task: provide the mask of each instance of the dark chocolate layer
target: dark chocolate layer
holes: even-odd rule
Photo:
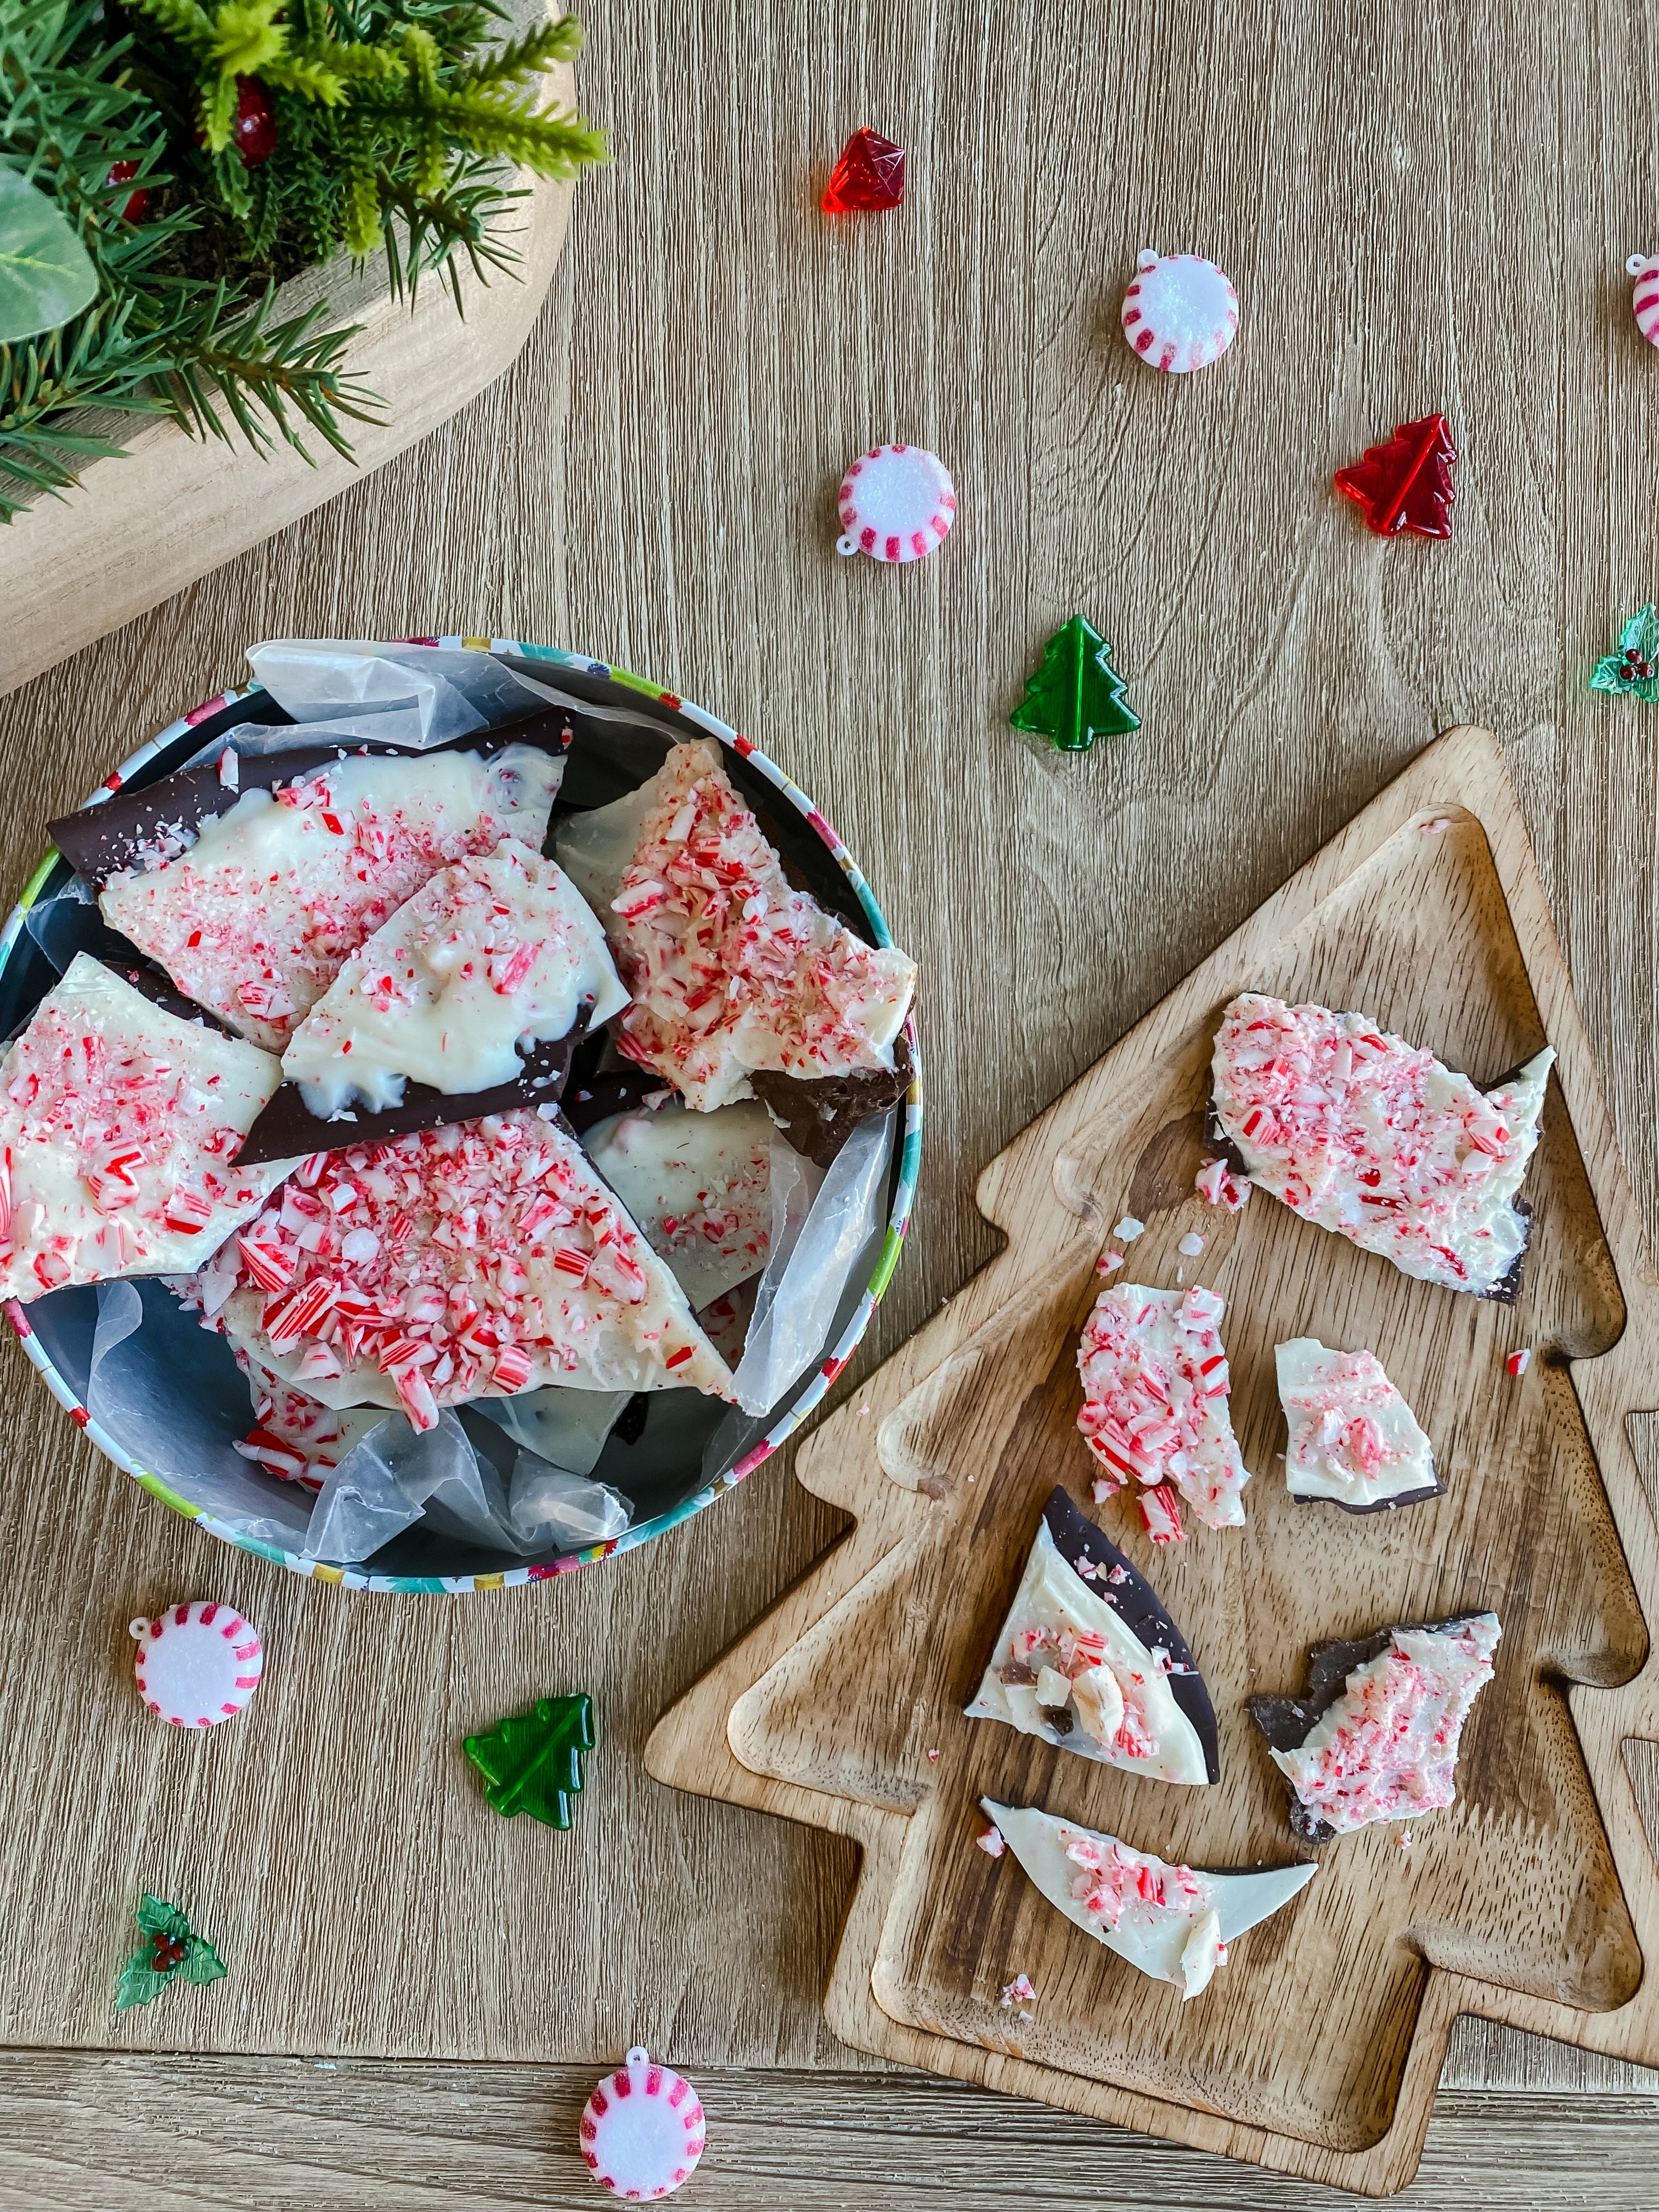
[[[1085,1561],[1098,1571],[1083,1578],[1089,1588],[1119,1614],[1135,1638],[1150,1650],[1162,1645],[1174,1664],[1167,1680],[1175,1702],[1195,1729],[1202,1747],[1209,1782],[1219,1780],[1218,1730],[1212,1700],[1188,1644],[1150,1583],[1094,1523],[1085,1516],[1062,1486],[1055,1486],[1043,1509],[1043,1517],[1057,1551],[1076,1571]]]
[[[582,1009],[572,1030],[562,1038],[540,1042],[522,1059],[520,1076],[507,1083],[473,1093],[447,1094],[409,1079],[401,1104],[373,1113],[361,1106],[349,1109],[351,1117],[318,1118],[305,1104],[299,1084],[284,1081],[257,1118],[236,1158],[238,1165],[255,1165],[365,1144],[382,1143],[419,1131],[558,1102],[563,1093],[575,1048],[586,1030],[587,1009]]]
[[[125,787],[96,804],[47,823],[53,842],[78,873],[100,887],[110,876],[134,865],[162,829],[180,825],[188,832],[230,809],[247,790],[276,788],[314,773],[342,757],[364,754],[414,758],[453,751],[472,751],[488,757],[512,744],[526,744],[563,756],[569,744],[569,718],[562,709],[545,708],[511,724],[471,733],[425,750],[370,740],[339,740],[240,759],[238,787],[222,783],[216,760],[180,769],[139,789]]]
[[[1394,1510],[1419,1503],[1429,1501],[1445,1494],[1445,1486],[1437,1478],[1432,1484],[1367,1504],[1352,1504],[1339,1498],[1329,1498],[1290,1491],[1289,1494],[1297,1504],[1329,1504],[1352,1515],[1364,1516]]]
[[[1272,1748],[1285,1753],[1298,1748],[1342,1693],[1351,1674],[1382,1654],[1398,1632],[1455,1632],[1481,1615],[1468,1613],[1434,1621],[1387,1625],[1366,1638],[1329,1641],[1310,1648],[1306,1687],[1299,1697],[1256,1693],[1246,1698],[1248,1711]],[[1300,1801],[1288,1778],[1280,1775],[1291,1799],[1289,1819],[1292,1832],[1307,1841],[1319,1844],[1333,1840],[1338,1832],[1317,1818]]]
[[[805,1079],[775,1071],[754,1071],[750,1075],[750,1085],[793,1148],[827,1170],[860,1122],[902,1100],[909,1088],[913,1071],[908,1036],[902,1031],[895,1044],[894,1069],[860,1070],[848,1074]]]

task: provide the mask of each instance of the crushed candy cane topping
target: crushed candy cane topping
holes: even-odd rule
[[[1505,1362],[1506,1370],[1510,1377],[1517,1379],[1526,1374],[1533,1355],[1530,1347],[1525,1347],[1508,1354]]]
[[[1134,1217],[1126,1214],[1115,1226],[1112,1233],[1122,1242],[1133,1242],[1144,1233],[1146,1224]]]
[[[1389,1649],[1349,1674],[1344,1691],[1298,1748],[1270,1754],[1291,1783],[1301,1804],[1337,1834],[1376,1821],[1414,1818],[1452,1803],[1461,1731],[1474,1700],[1493,1673],[1492,1656],[1502,1633],[1497,1616],[1486,1613],[1443,1628],[1395,1630]]]
[[[994,1822],[988,1830],[976,1837],[975,1841],[978,1847],[994,1860],[999,1859],[1005,1855],[1007,1846],[1000,1827]]]
[[[158,849],[147,866],[112,875],[100,896],[104,917],[167,969],[179,988],[250,1039],[280,1054],[295,1028],[356,950],[439,870],[466,855],[489,852],[507,830],[539,849],[563,766],[561,759],[533,747],[510,744],[491,757],[463,750],[406,757],[355,755],[276,790],[251,789],[202,827],[189,848]]]
[[[1032,2003],[1036,2001],[1037,1993],[1027,1976],[1022,1972],[1002,1990],[1000,2003],[1004,2008],[1012,2008],[1019,2005]]]
[[[1534,1146],[1553,1051],[1540,1052],[1516,1078],[1484,1095],[1470,1079],[1362,1016],[1247,994],[1228,1006],[1215,1044],[1212,1077],[1217,1119],[1248,1164],[1251,1179],[1308,1219],[1392,1261],[1407,1273],[1453,1288],[1486,1292],[1501,1282],[1526,1247],[1526,1223],[1513,1204]]]
[[[417,1430],[435,1427],[441,1407],[580,1377],[589,1387],[654,1388],[678,1382],[727,1395],[731,1374],[695,1323],[684,1297],[576,1145],[539,1114],[520,1111],[307,1158],[260,1216],[191,1285],[207,1326],[223,1327],[264,1369],[305,1385],[326,1403],[400,1405]]]
[[[557,865],[508,834],[488,853],[469,854],[436,872],[356,951],[292,1037],[283,1058],[284,1076],[299,1084],[311,1113],[325,1119],[355,1102],[377,1111],[402,1103],[408,1079],[448,1095],[482,1091],[516,1081],[522,1070],[521,1052],[568,1034],[584,1005],[596,1030],[627,1004],[598,920]]]
[[[1249,1201],[1252,1187],[1249,1182],[1236,1175],[1224,1158],[1210,1158],[1204,1162],[1195,1178],[1195,1188],[1199,1195],[1212,1205],[1224,1206],[1229,1212],[1237,1212]]]
[[[1172,1865],[1152,1855],[1139,1853],[1115,1838],[1085,1830],[1066,1829],[1062,1835],[1066,1856],[1082,1870],[1073,1882],[1072,1895],[1091,1917],[1106,1929],[1115,1929],[1126,1910],[1133,1905],[1194,1917],[1208,1910],[1213,1892],[1204,1877],[1184,1865]]]
[[[1286,1485],[1292,1495],[1329,1498],[1351,1505],[1365,1505],[1437,1486],[1431,1443],[1373,1352],[1331,1350],[1316,1340],[1304,1337],[1276,1346],[1277,1387],[1287,1422]]]
[[[1228,1413],[1229,1369],[1218,1330],[1224,1304],[1215,1292],[1196,1287],[1182,1292],[1124,1284],[1101,1291],[1084,1333],[1078,1359],[1085,1398],[1077,1424],[1105,1474],[1096,1483],[1097,1499],[1133,1480],[1149,1492],[1174,1487],[1209,1528],[1243,1525],[1245,1516],[1241,1491],[1248,1479]],[[1178,1515],[1166,1540],[1180,1534]]]
[[[0,1062],[0,1297],[26,1302],[63,1285],[190,1268],[260,1206],[286,1170],[280,1165],[239,1170],[233,1163],[248,1129],[276,1085],[276,1062],[254,1048],[161,1009],[100,963],[81,953]]]
[[[702,741],[674,747],[650,787],[653,802],[606,920],[623,979],[635,1000],[615,1033],[622,1053],[669,1079],[693,1107],[707,1109],[751,1096],[750,1070],[781,1071],[807,1079],[892,1065],[892,1045],[910,1007],[915,966],[902,951],[869,947],[806,893],[790,889],[779,858],[724,771],[717,746]]]

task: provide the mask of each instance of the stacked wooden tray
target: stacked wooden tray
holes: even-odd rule
[[[1008,1249],[819,1431],[800,1455],[800,1480],[856,1516],[848,1538],[658,1724],[647,1763],[665,1782],[855,1836],[864,1857],[825,2003],[833,2031],[855,2046],[1373,2195],[1400,2189],[1415,2170],[1451,2021],[1468,2011],[1626,2057],[1659,2063],[1659,1990],[1643,1963],[1659,1937],[1659,1879],[1625,1763],[1628,1741],[1659,1738],[1659,1684],[1645,1625],[1659,1613],[1659,1532],[1626,1424],[1659,1397],[1659,1302],[1566,969],[1496,742],[1466,728],[1441,739],[989,1167],[977,1194]],[[1152,1578],[1197,1653],[1221,1723],[1220,1786],[1176,1791],[963,1717],[1053,1485],[1086,1502],[1091,1462],[1077,1430],[1076,1344],[1112,1225],[1127,1212],[1149,1224],[1125,1273],[1159,1285],[1200,1280],[1224,1296],[1234,1417],[1250,1483],[1244,1531],[1192,1533],[1156,1555],[1122,1499],[1091,1510]],[[1196,1199],[1211,1044],[1222,1006],[1242,988],[1360,1010],[1488,1085],[1549,1042],[1559,1055],[1526,1190],[1535,1220],[1519,1303],[1482,1302],[1410,1279],[1261,1195],[1235,1217]],[[1044,1808],[1169,1858],[1212,1868],[1295,1859],[1284,1790],[1243,1709],[1249,1691],[1298,1689],[1310,1644],[1490,1606],[1504,1624],[1496,1674],[1466,1728],[1456,1805],[1420,1821],[1409,1851],[1382,1826],[1340,1839],[1296,1902],[1242,1940],[1208,1993],[1188,2005],[1106,1951],[1045,1904],[1013,1862],[975,1850],[981,1795]],[[1303,1334],[1376,1352],[1432,1437],[1447,1495],[1393,1514],[1356,1517],[1286,1495],[1273,1346]],[[999,2001],[1019,1972],[1039,1992],[1025,2022]],[[1505,1355],[1530,1346],[1530,1370],[1512,1379]],[[1207,1238],[1197,1258],[1176,1251],[1188,1230]]]

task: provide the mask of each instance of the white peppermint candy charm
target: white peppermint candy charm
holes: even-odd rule
[[[902,563],[925,556],[944,543],[955,519],[957,502],[952,478],[937,455],[917,447],[896,444],[873,448],[851,465],[839,489],[838,505],[844,533],[837,542],[836,551],[845,556],[861,551],[883,562]]]
[[[1632,307],[1638,331],[1648,343],[1659,346],[1659,258],[1632,255],[1626,263],[1627,274],[1636,280]]]
[[[644,2046],[629,2051],[626,2063],[593,2089],[583,2111],[578,2132],[581,2154],[594,2179],[611,2192],[631,2201],[653,2201],[671,2195],[688,2179],[702,2155],[705,2139],[705,2118],[696,2091],[685,2078],[665,2066],[652,2063]]]
[[[1190,254],[1161,258],[1151,250],[1143,250],[1138,258],[1138,273],[1125,294],[1121,317],[1127,340],[1149,367],[1172,373],[1188,373],[1215,361],[1231,343],[1238,325],[1239,307],[1235,288],[1214,264]]]
[[[136,1686],[149,1710],[173,1725],[207,1728],[243,1710],[262,1678],[263,1654],[258,1632],[232,1607],[214,1603],[177,1604],[153,1619],[133,1620],[129,1628],[137,1644],[135,1662]]]

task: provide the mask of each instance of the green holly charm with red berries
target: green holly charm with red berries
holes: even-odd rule
[[[151,2002],[177,1975],[193,1984],[203,1985],[225,1977],[227,1970],[213,1944],[194,1933],[185,1913],[147,1893],[135,1912],[143,1940],[143,1947],[125,1964],[114,2000],[117,2010]]]
[[[1652,605],[1644,605],[1626,623],[1620,634],[1618,649],[1599,659],[1589,680],[1590,688],[1613,693],[1632,692],[1648,703],[1659,702],[1659,616]]]

